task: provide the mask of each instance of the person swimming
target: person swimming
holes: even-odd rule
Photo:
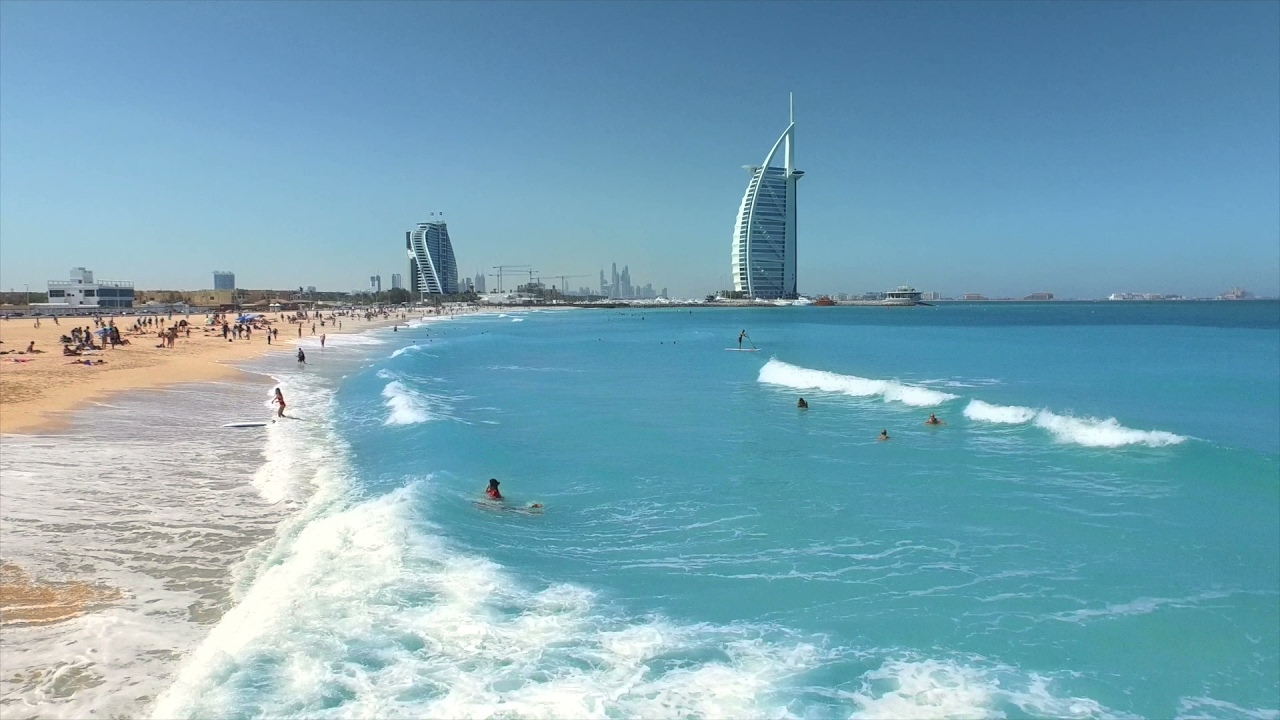
[[[936,414],[930,413],[928,419],[923,424],[930,425],[942,425],[946,423],[936,418]]]
[[[504,499],[500,492],[498,487],[500,483],[497,479],[491,478],[488,486],[485,491],[486,496],[490,499],[497,500],[502,500]]]
[[[881,441],[886,441],[890,439],[890,437],[887,432],[887,429],[882,429],[882,431],[876,440]]]
[[[808,409],[808,404],[802,396],[797,403],[797,409]]]

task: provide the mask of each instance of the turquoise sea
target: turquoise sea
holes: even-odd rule
[[[290,510],[278,532],[243,560],[233,606],[191,654],[153,709],[156,717],[779,717],[818,718],[1025,717],[1280,718],[1280,303],[947,304],[938,307],[586,310],[478,315],[329,340],[305,368],[278,358],[257,368],[277,378],[296,417],[267,428],[267,462],[254,479],[261,496]],[[500,479],[505,511],[481,499],[489,477]],[[725,352],[744,328],[759,353]],[[947,424],[924,426],[931,411]]]

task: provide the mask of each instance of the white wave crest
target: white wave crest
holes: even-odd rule
[[[385,400],[384,404],[391,411],[383,424],[387,425],[405,425],[422,423],[435,419],[430,410],[429,402],[423,394],[410,388],[398,380],[393,380],[386,385],[381,394]]]
[[[1021,424],[1030,423],[1049,432],[1058,442],[1089,447],[1105,447],[1112,448],[1133,445],[1146,445],[1152,447],[1163,447],[1183,443],[1187,437],[1164,431],[1132,429],[1121,425],[1116,418],[1103,419],[1056,414],[1046,409],[1037,411],[1027,407],[995,405],[972,399],[963,414],[970,419],[983,422],[1007,424]]]
[[[814,389],[857,397],[881,396],[886,402],[893,401],[916,407],[927,407],[939,405],[958,396],[928,388],[904,384],[891,380],[877,380],[800,367],[771,358],[759,371],[758,382],[806,390]]]
[[[1008,424],[1020,424],[1029,422],[1036,417],[1037,411],[1031,408],[1016,406],[1004,406],[991,404],[975,399],[970,402],[963,412],[964,416],[972,420],[995,423]]]
[[[157,699],[154,718],[225,717],[246,714],[268,717],[780,717],[786,710],[775,694],[783,680],[817,666],[826,656],[811,644],[767,637],[768,629],[740,626],[678,625],[657,617],[627,621],[601,613],[590,590],[558,583],[536,592],[524,588],[499,566],[483,558],[460,553],[430,533],[413,509],[424,504],[417,484],[356,505],[337,504],[282,543],[277,559],[265,567],[240,604],[232,608],[186,662],[174,684]]]
[[[1183,443],[1187,438],[1165,431],[1146,431],[1133,429],[1122,426],[1115,418],[1101,419],[1057,415],[1048,411],[1042,411],[1036,415],[1035,425],[1047,430],[1060,442],[1077,444],[1088,447],[1117,447],[1139,444],[1155,447],[1161,447]]]
[[[411,345],[396,349],[390,356],[390,358],[400,357],[399,356],[408,352],[417,352],[425,349],[425,346],[421,345]]]

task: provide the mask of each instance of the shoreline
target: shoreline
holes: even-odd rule
[[[315,336],[308,331],[297,336],[297,325],[288,323],[281,314],[270,321],[281,333],[278,343],[267,344],[263,331],[250,339],[227,342],[218,334],[208,333],[202,316],[173,317],[170,323],[182,319],[197,323],[190,338],[180,334],[173,348],[156,348],[155,327],[140,334],[122,333],[131,345],[95,352],[89,357],[106,361],[104,365],[82,366],[62,354],[58,338],[74,327],[93,326],[90,317],[60,318],[56,325],[51,318],[41,318],[41,328],[35,328],[33,318],[0,320],[0,345],[5,353],[0,359],[0,434],[39,434],[64,430],[68,425],[68,415],[89,402],[101,401],[130,390],[159,389],[183,383],[243,379],[245,374],[236,364],[277,352],[292,352],[301,341],[311,337],[356,333],[420,320],[412,315],[404,319],[342,317],[343,328],[317,326]],[[26,356],[20,352],[32,340],[40,353]],[[116,317],[117,323],[135,316]]]
[[[239,385],[270,385],[269,376],[239,368],[239,364],[277,354],[291,354],[301,345],[311,352],[321,336],[352,335],[399,325],[433,324],[458,316],[412,315],[406,318],[370,319],[342,317],[342,329],[328,325],[297,335],[297,325],[279,319],[272,325],[291,334],[270,345],[257,338],[225,343],[219,335],[194,334],[190,339],[180,337],[174,350],[154,347],[155,337],[126,336],[135,342],[129,346],[94,354],[109,361],[105,366],[83,367],[74,365],[58,351],[33,356],[29,363],[5,363],[12,355],[0,356],[0,444],[5,436],[28,438],[66,431],[74,425],[75,414],[89,406],[104,405],[106,400],[139,391],[149,394],[184,385],[229,382]],[[18,561],[8,551],[0,555],[0,629],[56,625],[114,605],[127,596],[111,585],[82,580],[76,572],[43,573]],[[0,322],[4,350],[10,349],[13,338],[47,338],[51,333],[54,340],[74,326],[92,326],[91,318],[59,318],[60,324],[43,321],[40,329],[10,319]],[[10,496],[11,482],[0,483],[0,493]],[[5,510],[10,510],[15,498],[7,497]],[[37,339],[37,348],[47,340]]]
[[[297,337],[297,326],[279,322],[279,342],[267,347],[265,338],[225,343],[235,349],[221,352],[222,338],[202,352],[117,374],[114,384],[94,383],[94,395],[73,387],[77,402],[39,414],[37,429],[0,435],[6,446],[3,483],[5,535],[0,562],[0,655],[11,670],[4,678],[0,713],[38,710],[39,717],[146,716],[178,676],[188,657],[239,601],[240,586],[256,573],[265,545],[311,501],[304,492],[313,467],[295,457],[298,430],[312,435],[311,423],[292,424],[265,432],[214,430],[222,420],[256,409],[267,415],[265,388],[281,383],[303,413],[321,411],[336,377],[294,368],[292,354],[299,345],[307,351],[309,363],[328,365],[318,347],[322,333],[342,365],[367,352],[360,343],[338,338],[370,333],[392,337],[385,327],[435,325],[452,317],[412,314],[406,318],[342,319],[342,329],[327,325]],[[299,380],[317,393],[289,389]],[[132,347],[102,353],[109,361]],[[111,402],[89,402],[88,397],[112,397]],[[54,423],[66,432],[44,434]],[[156,553],[169,559],[157,567]]]

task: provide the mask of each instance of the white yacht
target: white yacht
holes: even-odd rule
[[[922,299],[922,293],[906,285],[901,285],[896,290],[885,292],[882,305],[901,306],[919,305],[923,304]]]

